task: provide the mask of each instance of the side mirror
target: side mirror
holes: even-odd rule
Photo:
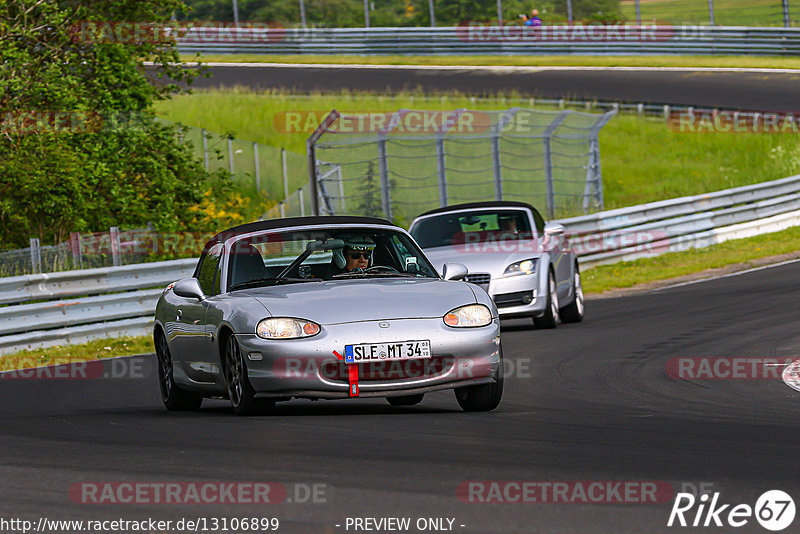
[[[443,279],[448,280],[460,280],[466,277],[468,273],[468,270],[466,266],[460,263],[444,263],[442,270],[442,275]]]
[[[173,288],[173,292],[180,297],[189,298],[195,298],[201,300],[205,299],[205,296],[196,278],[187,278],[176,282]]]
[[[565,227],[561,224],[556,222],[547,222],[544,227],[544,234],[547,236],[559,236],[563,235],[565,231]]]

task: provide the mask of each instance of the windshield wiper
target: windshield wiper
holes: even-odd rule
[[[228,291],[232,291],[249,287],[255,287],[272,283],[276,285],[284,283],[294,283],[313,282],[322,281],[322,278],[301,278],[281,277],[273,278],[259,278],[236,284],[230,287]]]

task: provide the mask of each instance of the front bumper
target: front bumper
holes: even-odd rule
[[[537,272],[532,274],[498,278],[491,278],[487,292],[494,301],[502,318],[525,317],[539,317],[546,311],[547,301],[547,292],[539,287],[539,277]]]
[[[343,355],[345,344],[384,343],[418,340],[430,340],[432,358],[423,360],[393,360],[359,365],[359,397],[382,397],[412,394],[494,382],[497,378],[500,360],[499,341],[499,319],[484,327],[459,329],[446,326],[440,318],[356,322],[321,326],[321,332],[312,338],[285,340],[264,340],[253,334],[238,334],[237,338],[247,359],[248,377],[258,397],[349,398],[348,367],[334,355],[333,350]]]

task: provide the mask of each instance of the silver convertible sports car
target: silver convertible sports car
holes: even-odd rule
[[[330,399],[357,397],[386,397],[391,405],[412,405],[420,402],[426,392],[454,388],[457,401],[465,411],[486,411],[498,407],[504,389],[498,310],[484,290],[459,280],[468,274],[464,265],[446,264],[441,277],[406,231],[384,220],[361,217],[310,217],[255,222],[222,232],[206,243],[193,277],[170,284],[159,299],[155,315],[154,338],[158,356],[160,388],[165,406],[170,410],[197,410],[204,397],[229,398],[238,415],[268,411],[279,401],[295,398]]]
[[[578,259],[570,249],[562,225],[554,222],[546,223],[537,210],[529,204],[509,201],[492,201],[454,205],[433,210],[419,216],[412,222],[409,231],[437,267],[448,262],[458,262],[467,266],[470,275],[465,280],[478,285],[488,292],[496,304],[502,318],[532,317],[535,325],[541,328],[554,328],[561,322],[581,322],[584,316],[584,300]]]

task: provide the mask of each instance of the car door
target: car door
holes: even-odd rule
[[[180,333],[175,339],[176,353],[173,357],[176,365],[180,365],[186,375],[195,382],[213,382],[213,376],[211,370],[209,331],[206,322],[207,309],[209,305],[209,298],[219,293],[219,269],[223,248],[223,244],[217,244],[207,250],[200,263],[197,273],[197,278],[201,288],[206,296],[203,300],[183,298],[177,307],[177,321]]]

